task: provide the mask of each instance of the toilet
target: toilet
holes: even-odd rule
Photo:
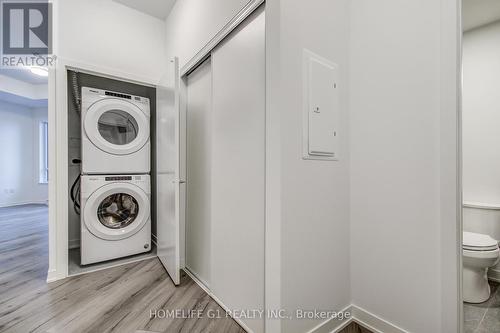
[[[500,255],[498,241],[492,238],[488,235],[463,231],[463,301],[470,303],[482,303],[489,299],[490,295],[490,288],[487,277],[487,270],[498,263]]]

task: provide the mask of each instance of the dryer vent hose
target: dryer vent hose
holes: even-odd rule
[[[71,188],[70,192],[70,196],[73,203],[73,208],[76,214],[80,215],[81,210],[80,203],[80,186],[81,178],[80,173],[77,178],[75,180]]]
[[[70,76],[71,84],[73,101],[75,109],[80,116],[81,113],[81,103],[80,86],[79,77],[77,72],[70,72],[71,74]]]

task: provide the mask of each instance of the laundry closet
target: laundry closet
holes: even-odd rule
[[[155,238],[156,232],[155,205],[155,185],[156,165],[155,161],[156,133],[155,121],[156,111],[156,88],[101,76],[76,69],[67,71],[68,87],[67,95],[68,107],[68,191],[70,195],[68,211],[68,274],[71,276],[156,256]]]
[[[127,207],[126,214],[148,211],[151,244],[140,253],[89,263],[82,261],[83,232],[88,228],[80,215],[84,209],[81,200],[70,200],[68,208],[68,275],[76,275],[133,261],[158,257],[175,284],[182,284],[185,272],[228,311],[264,310],[265,155],[266,125],[265,100],[265,17],[263,4],[194,62],[180,68],[177,59],[169,59],[169,72],[157,86],[149,86],[118,77],[103,75],[80,68],[72,68],[67,71],[68,134],[68,194],[84,199],[77,180],[80,174],[80,183],[86,174],[81,165],[87,157],[82,145],[87,135],[82,116],[92,103],[85,103],[81,95],[92,90],[101,98],[112,99],[117,103],[111,111],[128,118],[133,112],[121,106],[135,101],[149,103],[148,155],[143,155],[140,160],[149,159],[150,172],[127,170],[128,161],[116,165],[124,169],[110,175],[98,171],[93,177],[101,177],[104,183],[134,182],[138,179],[149,179],[149,206],[129,193],[125,206],[138,205],[138,212]],[[246,329],[253,332],[264,332],[264,317],[250,318],[234,318]],[[140,120],[128,119],[126,123],[138,131],[129,142],[114,142],[118,145],[126,145],[140,137]],[[124,249],[126,238],[106,238],[107,246],[119,245]],[[89,218],[99,225],[99,213],[91,210]],[[128,130],[118,129],[117,133],[127,136]],[[115,226],[98,226],[105,232]],[[125,227],[131,227],[135,222],[129,219]],[[99,252],[99,241],[92,245]],[[115,211],[115,215],[123,217],[122,211]],[[120,234],[120,226],[111,231]]]

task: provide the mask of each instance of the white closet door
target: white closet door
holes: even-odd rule
[[[156,147],[157,160],[156,169],[157,193],[157,254],[175,285],[180,284],[181,255],[183,247],[181,233],[182,232],[184,199],[182,188],[183,183],[180,165],[181,161],[181,149],[180,98],[179,93],[180,83],[178,59],[176,58],[169,62],[169,74],[162,78],[157,87],[157,104],[156,127],[157,138]]]
[[[212,137],[212,268],[211,288],[214,296],[230,309],[242,309],[251,310],[264,308],[264,235],[265,173],[265,21],[264,10],[261,8],[254,13],[223,41],[212,53],[213,110],[212,115],[213,128]],[[264,319],[241,319],[252,332],[264,332]]]
[[[211,150],[212,84],[211,65],[209,58],[187,77],[187,179],[186,226],[186,268],[208,287],[210,286],[210,216],[211,208],[210,192],[211,174],[210,158]]]

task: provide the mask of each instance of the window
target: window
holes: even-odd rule
[[[48,122],[42,121],[39,126],[39,167],[40,165],[39,172],[39,183],[44,183],[44,184],[48,183],[48,126]]]

